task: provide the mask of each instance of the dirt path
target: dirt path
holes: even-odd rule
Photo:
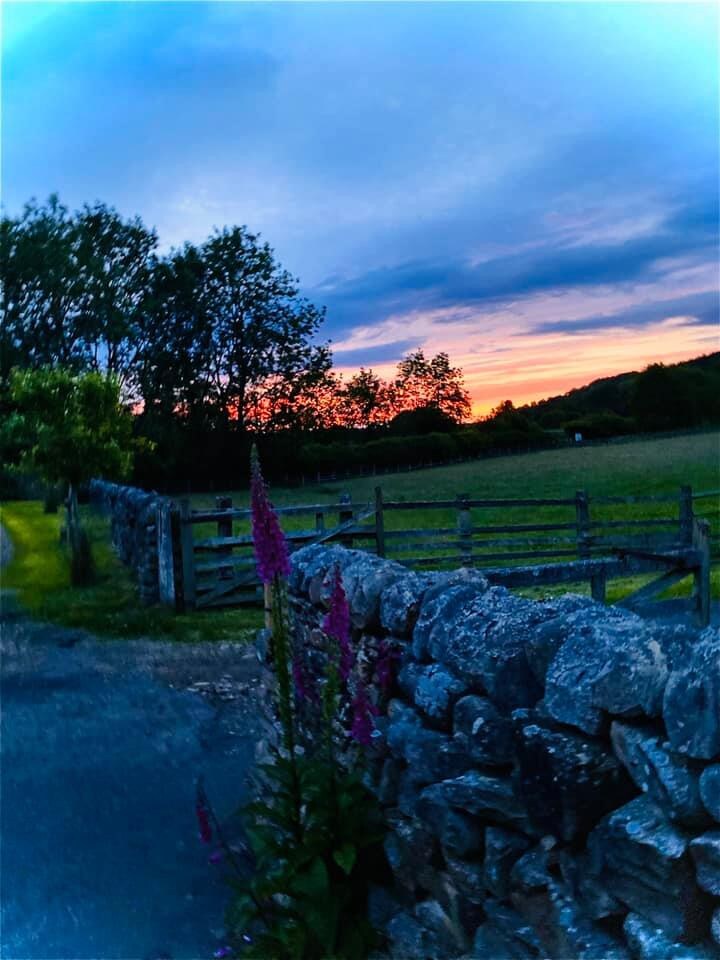
[[[1,806],[2,828],[2,957],[11,960],[209,958],[223,940],[223,907],[228,895],[221,867],[208,864],[209,849],[199,842],[194,814],[195,780],[200,774],[221,818],[229,817],[242,801],[257,744],[263,737],[257,706],[263,696],[256,657],[247,647],[228,644],[184,645],[136,641],[101,641],[73,632],[12,617],[1,622],[2,748]]]

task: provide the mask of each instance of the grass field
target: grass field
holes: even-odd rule
[[[69,565],[66,549],[59,544],[62,513],[46,515],[39,501],[14,501],[0,505],[0,520],[10,535],[14,553],[10,564],[0,572],[0,582],[5,603],[11,602],[8,594],[15,594],[20,605],[35,618],[73,628],[81,628],[101,636],[128,638],[142,637],[183,641],[248,639],[254,629],[262,625],[262,611],[244,608],[192,615],[178,615],[163,607],[144,607],[139,604],[137,589],[128,570],[119,561],[111,547],[107,520],[82,507],[83,520],[92,542],[98,577],[97,583],[89,588],[72,589],[69,584]]]
[[[439,468],[295,488],[272,488],[272,497],[277,506],[338,502],[340,493],[349,491],[354,502],[372,501],[376,484],[381,484],[387,501],[449,499],[461,493],[477,498],[565,498],[584,488],[591,497],[676,493],[681,484],[690,483],[696,492],[720,488],[720,433],[707,433],[613,445],[577,448],[485,460]],[[11,502],[0,506],[0,518],[14,541],[14,560],[1,574],[3,591],[15,591],[21,604],[34,616],[71,627],[81,627],[103,636],[168,638],[181,641],[241,639],[262,624],[261,611],[246,608],[202,612],[180,616],[161,607],[140,607],[132,577],[111,550],[107,520],[82,508],[97,559],[98,583],[87,589],[70,589],[67,556],[59,541],[61,514],[45,515],[39,502]],[[574,518],[574,508],[544,507],[473,511],[473,521],[486,524],[555,522]],[[456,521],[454,511],[425,512],[406,510],[386,514],[387,530],[429,527],[452,527]],[[593,514],[616,519],[661,516],[677,506],[662,504],[594,507]],[[608,584],[608,600],[615,601],[651,578],[637,576]],[[720,531],[720,502],[706,498],[696,503],[696,512],[709,518],[715,535]],[[307,528],[308,518],[283,518],[286,530]],[[214,495],[199,494],[192,498],[195,507],[214,506]],[[236,506],[248,505],[247,490],[231,491]],[[216,528],[212,524],[196,526],[196,537],[212,536]],[[720,567],[713,567],[713,594],[720,597]],[[691,581],[685,581],[667,595],[687,595]],[[534,596],[564,591],[561,587],[521,592]],[[572,585],[574,591],[588,593],[587,585]],[[247,531],[248,524],[237,522],[235,532]]]
[[[372,502],[375,485],[382,486],[384,499],[397,501],[447,499],[466,493],[472,498],[568,498],[583,488],[592,497],[677,494],[682,484],[690,484],[695,492],[720,489],[720,433],[710,432],[626,443],[562,449],[476,461],[444,467],[293,488],[273,487],[271,493],[276,506],[337,502],[340,494],[347,491],[355,502]],[[473,523],[492,524],[569,522],[575,519],[574,507],[535,507],[527,508],[472,510]],[[386,514],[386,530],[453,527],[456,519],[454,511],[424,511],[404,510]],[[628,520],[677,515],[677,504],[591,505],[593,519]],[[720,501],[706,498],[695,503],[695,512],[709,518],[714,536],[720,534]],[[608,584],[608,600],[615,600],[653,578],[636,576]],[[309,518],[284,518],[283,525],[287,530],[307,528]],[[214,495],[200,493],[191,499],[195,507],[214,506]],[[228,491],[236,507],[248,504],[247,490]],[[674,588],[668,596],[683,596],[691,589],[689,580]],[[713,570],[714,595],[720,595],[720,569]],[[213,536],[213,526],[196,527],[196,536]],[[235,533],[247,532],[248,526],[242,522],[235,523]],[[576,585],[571,589],[587,593],[587,585]],[[554,592],[544,588],[543,594]]]

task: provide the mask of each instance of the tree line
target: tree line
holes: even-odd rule
[[[299,281],[279,264],[271,247],[243,225],[216,229],[206,240],[161,253],[157,235],[137,217],[127,219],[103,203],[87,204],[72,213],[54,195],[44,204],[28,203],[20,215],[0,218],[2,321],[0,332],[0,415],[12,419],[11,371],[58,369],[74,374],[91,372],[117,381],[137,439],[133,481],[143,486],[166,490],[233,487],[244,481],[251,443],[259,441],[267,475],[289,479],[342,469],[383,468],[557,444],[580,432],[586,439],[720,422],[720,371],[716,356],[670,367],[654,364],[645,371],[602,380],[564,395],[517,409],[506,400],[480,421],[470,423],[470,401],[461,372],[444,352],[429,358],[419,349],[400,360],[394,377],[384,379],[365,367],[346,380],[334,369],[330,344],[321,338],[325,311],[301,296]],[[0,433],[3,462],[16,461],[22,451]]]
[[[320,337],[325,311],[300,295],[299,281],[279,264],[271,247],[243,225],[216,229],[207,240],[160,253],[156,231],[147,228],[139,217],[125,218],[104,203],[87,204],[72,213],[54,195],[45,203],[29,202],[19,216],[0,219],[3,324],[0,334],[0,401],[7,415],[12,406],[8,387],[11,371],[58,367],[73,372],[95,372],[118,379],[125,404],[134,412],[135,432],[151,440],[137,466],[145,481],[166,487],[187,476],[199,455],[209,466],[246,461],[247,445],[260,434],[273,461],[298,448],[297,435],[318,437],[330,431],[379,431],[404,412],[427,408],[436,412],[445,424],[458,424],[470,416],[470,403],[461,372],[444,352],[428,358],[420,349],[401,360],[395,377],[387,381],[365,367],[347,380],[334,370],[330,345]]]
[[[73,214],[52,195],[46,204],[28,203],[19,217],[3,217],[0,226],[4,316],[0,373],[5,381],[12,366],[31,369],[49,365],[114,374],[121,382],[125,399],[153,416],[233,422],[237,429],[267,433],[284,428],[315,429],[385,423],[402,410],[433,405],[458,422],[469,416],[470,406],[460,370],[451,366],[446,353],[427,359],[420,350],[400,362],[396,378],[387,383],[365,368],[346,382],[333,370],[329,344],[317,342],[325,312],[300,295],[298,280],[280,266],[270,246],[242,225],[217,230],[201,244],[188,243],[163,255],[158,252],[158,236],[137,218],[126,219],[105,204],[86,205]]]

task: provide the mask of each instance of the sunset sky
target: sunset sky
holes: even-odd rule
[[[157,228],[162,248],[205,237],[215,225],[243,223],[262,234],[311,300],[328,308],[325,328],[341,370],[369,366],[387,375],[408,349],[444,350],[463,368],[478,415],[508,397],[519,403],[558,393],[604,375],[720,349],[718,283],[718,5],[591,3],[197,3],[191,2],[3,3],[2,196],[6,211],[16,214],[31,196],[44,200],[54,190],[71,208],[99,198]]]

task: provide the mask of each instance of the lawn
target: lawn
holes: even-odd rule
[[[447,499],[466,493],[472,498],[567,498],[584,489],[592,497],[677,494],[681,485],[690,483],[695,493],[720,489],[720,433],[711,432],[604,445],[570,448],[474,461],[451,466],[291,488],[272,487],[272,497],[277,506],[337,502],[341,493],[348,492],[355,503],[372,502],[376,485],[382,486],[384,499],[397,501]],[[526,508],[472,510],[473,523],[491,524],[575,522],[575,507],[536,507]],[[424,511],[404,510],[385,514],[386,530],[454,527],[456,520],[455,511]],[[615,520],[677,516],[677,504],[590,505],[593,519]],[[695,512],[710,519],[714,537],[720,533],[720,503],[716,497],[696,501]],[[637,576],[608,584],[608,600],[615,600],[653,578]],[[192,499],[194,507],[214,506],[214,494],[196,494]],[[308,517],[283,519],[286,530],[307,528]],[[248,504],[247,490],[227,492],[237,507]],[[682,596],[691,589],[689,580],[675,587],[668,596]],[[714,595],[720,595],[720,568],[713,569]],[[196,537],[213,536],[213,526],[196,527]],[[239,521],[233,526],[236,533],[247,532],[247,524]],[[571,589],[588,593],[589,587],[577,584]],[[543,595],[554,591],[542,589]]]
[[[42,503],[35,501],[13,501],[0,505],[0,520],[10,535],[14,552],[10,564],[0,572],[3,602],[9,604],[14,593],[21,607],[36,618],[68,627],[85,629],[100,636],[124,638],[147,638],[186,641],[247,640],[262,623],[262,611],[245,608],[181,615],[161,606],[145,607],[139,604],[137,590],[130,573],[118,560],[110,545],[108,520],[82,507],[83,519],[92,542],[98,577],[96,585],[80,589],[70,587],[67,550],[59,543],[62,512],[52,515],[43,513]]]

